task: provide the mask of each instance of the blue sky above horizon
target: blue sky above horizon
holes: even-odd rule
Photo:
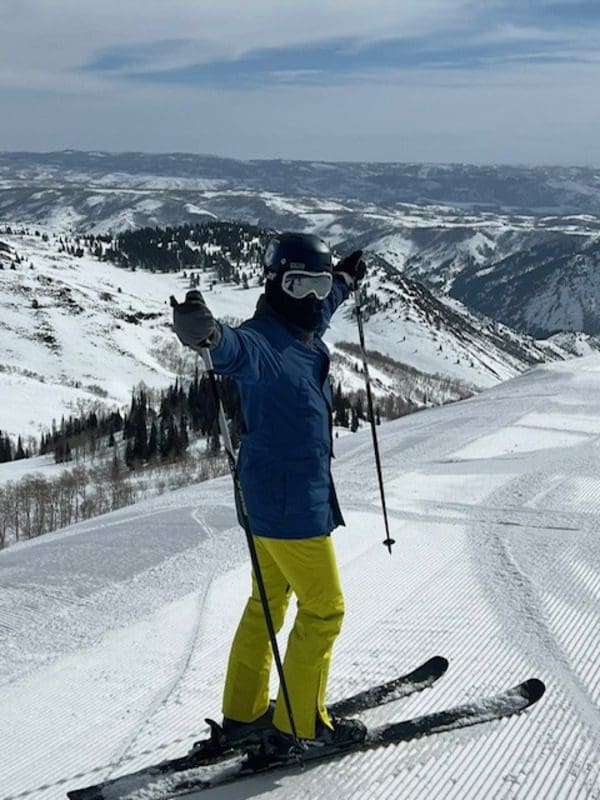
[[[190,0],[172,0],[168,7],[157,0],[106,0],[101,10],[72,0],[3,0],[0,17],[8,45],[0,56],[0,102],[13,111],[6,126],[0,126],[0,149],[52,149],[58,146],[95,149],[185,150],[243,157],[339,158],[362,160],[416,160],[492,162],[600,163],[600,147],[591,128],[598,130],[600,71],[600,2],[587,0],[404,0],[402,5],[386,0],[322,0],[318,3],[262,0],[250,4],[228,0],[212,4]],[[278,119],[280,137],[269,117]]]

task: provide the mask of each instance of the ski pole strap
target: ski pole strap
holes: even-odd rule
[[[392,551],[392,545],[396,542],[391,538],[390,533],[380,456],[373,405],[370,376],[368,366],[368,360],[365,346],[363,321],[360,300],[360,289],[355,289],[354,294],[355,304],[360,346],[363,362],[368,407],[376,466],[384,522],[386,534],[386,538],[382,543],[387,547],[390,555]]]

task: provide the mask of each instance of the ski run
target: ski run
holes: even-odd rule
[[[361,716],[371,729],[456,708],[480,710],[479,702],[534,676],[546,684],[545,696],[524,713],[308,765],[304,770],[286,767],[188,796],[214,800],[258,798],[289,800],[369,799],[500,800],[593,800],[600,797],[600,625],[597,610],[600,593],[600,392],[600,356],[543,366],[464,402],[412,415],[378,428],[394,546],[391,557],[381,544],[384,534],[369,430],[337,440],[334,474],[348,525],[334,532],[347,603],[345,625],[336,646],[329,679],[332,703],[408,671],[436,652],[448,658],[449,668],[432,688],[365,711]],[[4,733],[0,763],[0,800],[64,800],[67,792],[127,775],[186,753],[193,742],[209,734],[204,717],[219,718],[220,698],[229,645],[250,584],[244,537],[235,521],[230,477],[224,476],[0,552],[0,729]]]

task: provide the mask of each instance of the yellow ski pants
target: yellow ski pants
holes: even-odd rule
[[[289,637],[283,667],[298,735],[302,738],[315,738],[317,713],[326,725],[331,725],[325,702],[329,666],[334,642],[340,630],[344,614],[344,602],[331,536],[319,536],[314,538],[290,540],[254,537],[275,631],[279,631],[283,624],[291,593],[297,596],[297,615]],[[236,632],[230,653],[223,700],[223,716],[241,722],[252,722],[267,711],[269,703],[269,682],[272,660],[272,651],[256,581],[253,574],[251,594]],[[281,690],[277,698],[274,714],[274,725],[281,730],[291,734],[291,728]]]

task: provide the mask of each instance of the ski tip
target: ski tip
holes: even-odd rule
[[[71,800],[105,800],[100,786],[95,787],[88,787],[81,789],[67,791],[66,796]]]
[[[433,674],[437,676],[443,675],[447,670],[449,666],[449,660],[442,656],[434,656],[422,664],[420,668],[418,668],[418,672],[427,675]]]
[[[536,678],[530,678],[522,684],[522,692],[529,702],[532,704],[536,702],[544,695],[546,688],[544,682]]]

